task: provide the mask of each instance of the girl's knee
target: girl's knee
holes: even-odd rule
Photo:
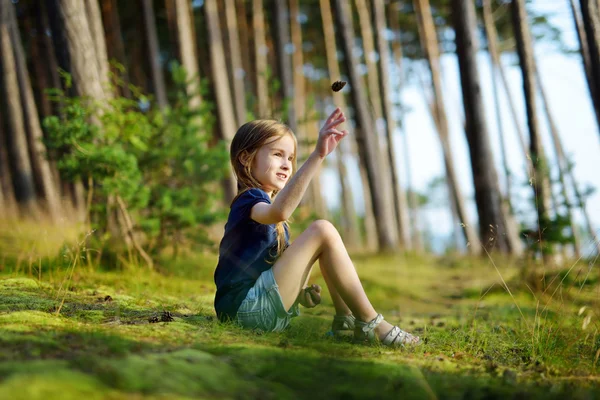
[[[313,222],[309,227],[310,230],[314,231],[314,233],[320,237],[325,241],[339,238],[339,234],[337,230],[334,225],[330,222],[324,219],[320,219]]]

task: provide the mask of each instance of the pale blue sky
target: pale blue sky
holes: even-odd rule
[[[535,52],[542,78],[566,153],[571,156],[575,164],[574,173],[580,187],[589,186],[600,188],[600,169],[597,164],[600,153],[600,139],[581,63],[581,58],[578,54],[568,55],[561,54],[553,47],[541,43],[535,45]],[[444,173],[442,154],[438,139],[424,101],[420,86],[416,82],[407,84],[402,93],[402,101],[411,109],[404,119],[408,136],[411,159],[413,184],[418,191],[425,191],[429,182]],[[451,142],[459,181],[463,194],[468,201],[471,221],[476,221],[476,211],[474,206],[472,179],[468,149],[462,125],[463,112],[457,59],[450,54],[442,57],[442,70],[445,101],[449,118]],[[500,145],[494,108],[489,57],[487,53],[481,52],[478,58],[489,131],[495,160],[503,189],[505,180],[502,175]],[[514,181],[526,182],[528,178],[524,169],[524,161],[512,120],[510,116],[505,93],[501,89],[501,105],[509,159]],[[537,10],[553,13],[551,20],[563,33],[563,41],[571,48],[577,48],[577,40],[567,0],[540,0],[533,5]],[[507,71],[511,93],[519,114],[520,123],[527,135],[521,75],[518,69],[516,55],[506,54],[501,59]],[[449,212],[445,208],[426,208],[421,223],[438,236],[448,236],[453,229]],[[332,208],[339,205],[339,185],[332,171],[324,170],[322,180],[328,203]],[[591,216],[596,232],[600,232],[600,193],[595,193],[588,199],[588,211]],[[540,118],[546,152],[554,166],[554,153],[545,118]],[[533,191],[524,185],[520,189],[516,182],[512,189],[519,194],[521,207],[525,211],[529,205],[523,200]],[[351,168],[354,172],[353,180],[357,206],[363,208],[360,192],[360,184],[355,168]],[[395,146],[403,146],[399,130]],[[593,250],[591,244],[587,243],[584,249],[588,253]],[[578,222],[583,223],[581,215],[578,211],[575,216]],[[403,163],[399,167],[404,175]]]

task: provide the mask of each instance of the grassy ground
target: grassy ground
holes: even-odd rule
[[[103,271],[59,260],[53,262],[67,267],[58,268],[23,257],[0,260],[0,399],[161,398],[350,398],[549,398],[593,398],[600,395],[596,366],[600,352],[598,316],[598,269],[589,270],[585,262],[567,265],[556,273],[546,275],[547,291],[534,293],[520,283],[517,265],[501,260],[472,260],[448,257],[438,259],[410,257],[355,257],[355,262],[367,292],[377,309],[390,321],[424,338],[424,344],[414,349],[394,350],[376,346],[353,345],[349,340],[327,337],[333,309],[326,293],[321,306],[303,312],[284,333],[253,332],[217,322],[212,306],[214,291],[212,275],[216,261],[215,256],[189,257],[156,274],[140,267],[124,271]],[[312,281],[325,285],[317,273]],[[507,292],[501,281],[505,280],[513,295]],[[166,318],[165,310],[173,316],[173,322]],[[63,258],[73,260],[66,252]]]

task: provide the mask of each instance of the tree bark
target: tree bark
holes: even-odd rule
[[[109,69],[108,55],[104,31],[102,23],[102,18],[100,9],[98,4],[98,0],[85,0],[85,6],[89,31],[94,44],[95,54],[100,82],[106,92],[112,92],[112,88],[106,86],[110,84],[109,75],[110,67]]]
[[[488,43],[488,50],[490,54],[492,62],[492,82],[498,127],[500,138],[502,159],[506,180],[506,193],[501,205],[506,224],[506,241],[513,255],[520,256],[523,252],[523,245],[519,236],[519,229],[518,224],[514,216],[511,201],[511,175],[508,163],[505,142],[505,137],[500,106],[499,91],[497,79],[498,70],[501,68],[499,57],[497,50],[497,35],[491,10],[490,0],[484,0],[483,3],[484,24]]]
[[[234,0],[225,0],[225,4],[227,25],[231,58],[231,62],[233,70],[233,96],[235,100],[235,107],[237,119],[237,125],[240,126],[246,121],[246,100],[244,84],[244,77],[245,73],[243,69],[238,27],[237,17]]]
[[[496,249],[504,253],[511,250],[506,238],[505,218],[502,211],[497,172],[491,150],[481,90],[481,86],[476,56],[478,48],[475,35],[476,19],[474,4],[469,0],[452,0],[452,13],[456,38],[456,46],[461,80],[461,84],[465,114],[467,142],[469,146],[476,205],[479,218],[479,236],[482,243],[488,250]]]
[[[400,119],[401,123],[400,128],[403,139],[403,151],[404,167],[406,171],[406,192],[408,192],[408,205],[410,218],[411,240],[413,249],[418,252],[424,251],[419,229],[419,206],[417,196],[411,181],[411,170],[410,155],[408,143],[408,132],[404,129],[402,123],[403,119],[401,115]],[[399,3],[389,5],[389,23],[390,29],[394,32],[398,32],[398,38],[391,42],[393,57],[395,61],[400,78],[400,83],[398,89],[399,95],[402,91],[403,63],[402,64],[403,52],[400,38],[399,13]],[[402,103],[400,105],[402,112]]]
[[[590,75],[592,82],[588,81],[592,98],[596,100],[593,105],[600,124],[600,35],[600,7],[597,0],[580,0],[581,11],[583,26],[585,32],[585,36],[587,40],[587,47],[589,55]]]
[[[108,66],[99,68],[100,63],[96,55],[96,44],[89,29],[89,25],[84,2],[77,0],[49,0],[48,5],[52,15],[56,17],[51,27],[53,35],[59,41],[54,44],[55,50],[59,52],[58,56],[60,67],[71,73],[77,92],[80,96],[86,96],[102,103],[113,95],[109,91],[105,91],[102,85],[102,78],[101,71],[108,71]],[[97,36],[96,41],[101,40]]]
[[[191,96],[189,105],[193,109],[197,109],[202,102],[199,90],[200,78],[195,41],[192,28],[193,22],[190,17],[190,0],[173,0],[174,4],[177,28],[179,54],[180,60],[190,82],[188,86],[188,95]]]
[[[160,60],[160,51],[157,33],[155,15],[152,0],[142,0],[142,4],[145,30],[148,48],[154,93],[156,97],[157,104],[160,109],[164,109],[168,104],[164,78]]]
[[[575,4],[575,0],[570,0],[570,6],[577,34],[578,41],[580,46],[579,50],[582,57],[582,61],[588,87],[590,94],[590,98],[595,112],[598,128],[600,131],[600,93],[597,92],[598,88],[595,85],[595,79],[592,73],[592,68],[588,43],[587,35],[582,23],[581,18],[577,11]]]
[[[286,48],[290,45],[289,16],[289,12],[286,0],[274,1],[275,24],[276,26],[275,38],[277,50],[276,53],[280,75],[283,95],[283,99],[285,103],[292,103],[295,96],[291,60]],[[294,133],[297,129],[297,120],[295,107],[290,104],[288,107],[287,123]]]
[[[373,0],[373,9],[374,13],[377,42],[377,48],[380,59],[379,65],[380,69],[379,73],[383,110],[386,123],[387,149],[387,156],[390,174],[392,194],[393,195],[400,242],[400,246],[407,250],[411,250],[412,246],[409,223],[406,194],[402,187],[397,167],[398,163],[397,156],[398,152],[394,142],[394,136],[396,129],[396,125],[393,113],[391,98],[388,66],[390,62],[390,53],[387,40],[384,36],[387,31],[384,6],[383,0]]]
[[[451,197],[452,204],[462,225],[467,244],[467,248],[470,253],[477,254],[481,253],[481,243],[478,236],[468,220],[464,201],[459,189],[455,171],[449,137],[449,131],[443,98],[443,94],[440,75],[439,54],[439,49],[429,2],[429,0],[414,0],[422,46],[427,58],[432,79],[434,95],[434,105],[435,119],[437,120],[438,132],[443,152],[449,193]]]
[[[37,186],[41,189],[37,193],[45,198],[48,215],[53,222],[58,222],[62,215],[62,211],[59,192],[54,180],[49,162],[46,155],[46,149],[43,143],[43,134],[27,68],[25,55],[20,39],[16,16],[12,7],[8,7],[8,11],[11,27],[12,45],[14,52],[16,64],[17,77],[20,90],[25,129],[27,134],[28,144],[32,170],[35,180],[40,182]]]
[[[0,107],[0,190],[3,194],[3,214],[2,218],[7,219],[17,218],[18,214],[18,210],[11,175],[10,165],[7,150],[8,145],[7,138],[8,130],[2,115],[3,107]],[[0,91],[2,88],[2,77],[0,77]]]
[[[542,233],[549,221],[550,199],[550,189],[547,178],[547,166],[543,150],[536,112],[536,99],[533,54],[533,50],[527,20],[524,0],[512,0],[511,11],[519,61],[523,78],[523,85],[530,138],[530,155],[534,171],[534,182],[533,187],[538,219],[538,236],[541,241]],[[547,243],[545,249],[540,241],[541,250],[543,254],[552,253],[552,246]]]
[[[205,0],[205,12],[209,37],[210,41],[211,65],[218,113],[219,131],[219,137],[227,142],[228,147],[236,131],[235,120],[235,115],[233,107],[227,73],[227,71],[224,67],[225,63],[222,40],[216,4],[215,0]],[[231,202],[237,193],[237,187],[235,178],[230,168],[229,176],[224,185],[226,202]]]
[[[244,71],[244,79],[246,87],[250,93],[255,93],[253,79],[255,72],[252,62],[251,52],[252,48],[251,41],[251,31],[248,25],[248,17],[246,5],[246,0],[235,0],[237,16],[239,38],[241,43],[240,48],[241,49],[242,63]]]
[[[127,63],[122,34],[117,2],[116,0],[102,0],[101,4],[102,20],[107,44],[106,47],[108,59],[113,59],[125,67]],[[118,88],[121,95],[127,98],[131,98],[131,91],[129,87],[130,82],[127,69],[122,72],[115,68],[111,64],[110,68],[113,74],[121,79],[122,83]]]
[[[21,97],[19,89],[14,52],[11,39],[11,16],[14,6],[10,0],[0,0],[0,55],[0,63],[2,67],[2,95],[4,101],[9,131],[7,138],[7,147],[9,155],[15,196],[24,215],[37,218],[36,194],[31,163],[28,151],[27,140],[21,106]]]
[[[267,67],[268,63],[267,56],[267,48],[265,38],[265,21],[263,11],[263,0],[253,0],[253,20],[254,42],[256,73],[256,90],[258,105],[258,118],[265,118],[270,117],[271,112],[269,104],[269,99],[267,77]]]
[[[352,55],[354,37],[349,4],[343,0],[335,0],[337,23],[342,32],[345,60],[349,76],[349,81],[354,109],[356,114],[356,128],[360,161],[365,164],[369,180],[369,185],[373,201],[373,210],[377,225],[379,250],[386,251],[395,251],[398,239],[393,208],[393,201],[385,196],[386,190],[382,190],[388,182],[384,180],[381,171],[381,166],[378,160],[380,153],[379,138],[372,134],[373,124],[367,108],[367,100],[364,95],[362,83],[357,74],[355,61]]]
[[[351,141],[355,140],[354,135],[341,141],[336,150],[336,158],[341,190],[341,216],[342,236],[346,245],[350,249],[359,249],[361,245],[359,225],[353,199],[353,194],[348,179],[348,173],[345,162],[346,155],[348,154]],[[331,12],[331,7],[330,0],[320,0],[320,6],[328,70],[330,81],[335,81],[341,76],[338,62],[333,19]],[[347,109],[344,95],[340,92],[333,92],[334,104],[343,110]],[[376,232],[370,232],[371,234],[376,235]],[[295,60],[294,65],[299,65]],[[294,4],[298,0],[292,0]],[[297,97],[300,97],[300,93],[297,93]]]

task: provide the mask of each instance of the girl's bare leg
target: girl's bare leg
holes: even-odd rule
[[[307,279],[314,262],[318,259],[324,276],[329,287],[333,287],[335,291],[359,321],[370,321],[378,315],[366,295],[355,269],[338,232],[332,224],[324,220],[318,220],[311,224],[283,253],[273,266],[273,272],[286,310],[291,308]],[[376,329],[380,337],[386,334],[393,327],[384,320]]]
[[[340,295],[325,270],[325,268],[321,267],[321,272],[325,281],[331,297],[334,307],[336,311],[336,315],[341,316],[347,316],[353,313],[352,312]],[[319,261],[319,262],[321,266],[321,261]]]

